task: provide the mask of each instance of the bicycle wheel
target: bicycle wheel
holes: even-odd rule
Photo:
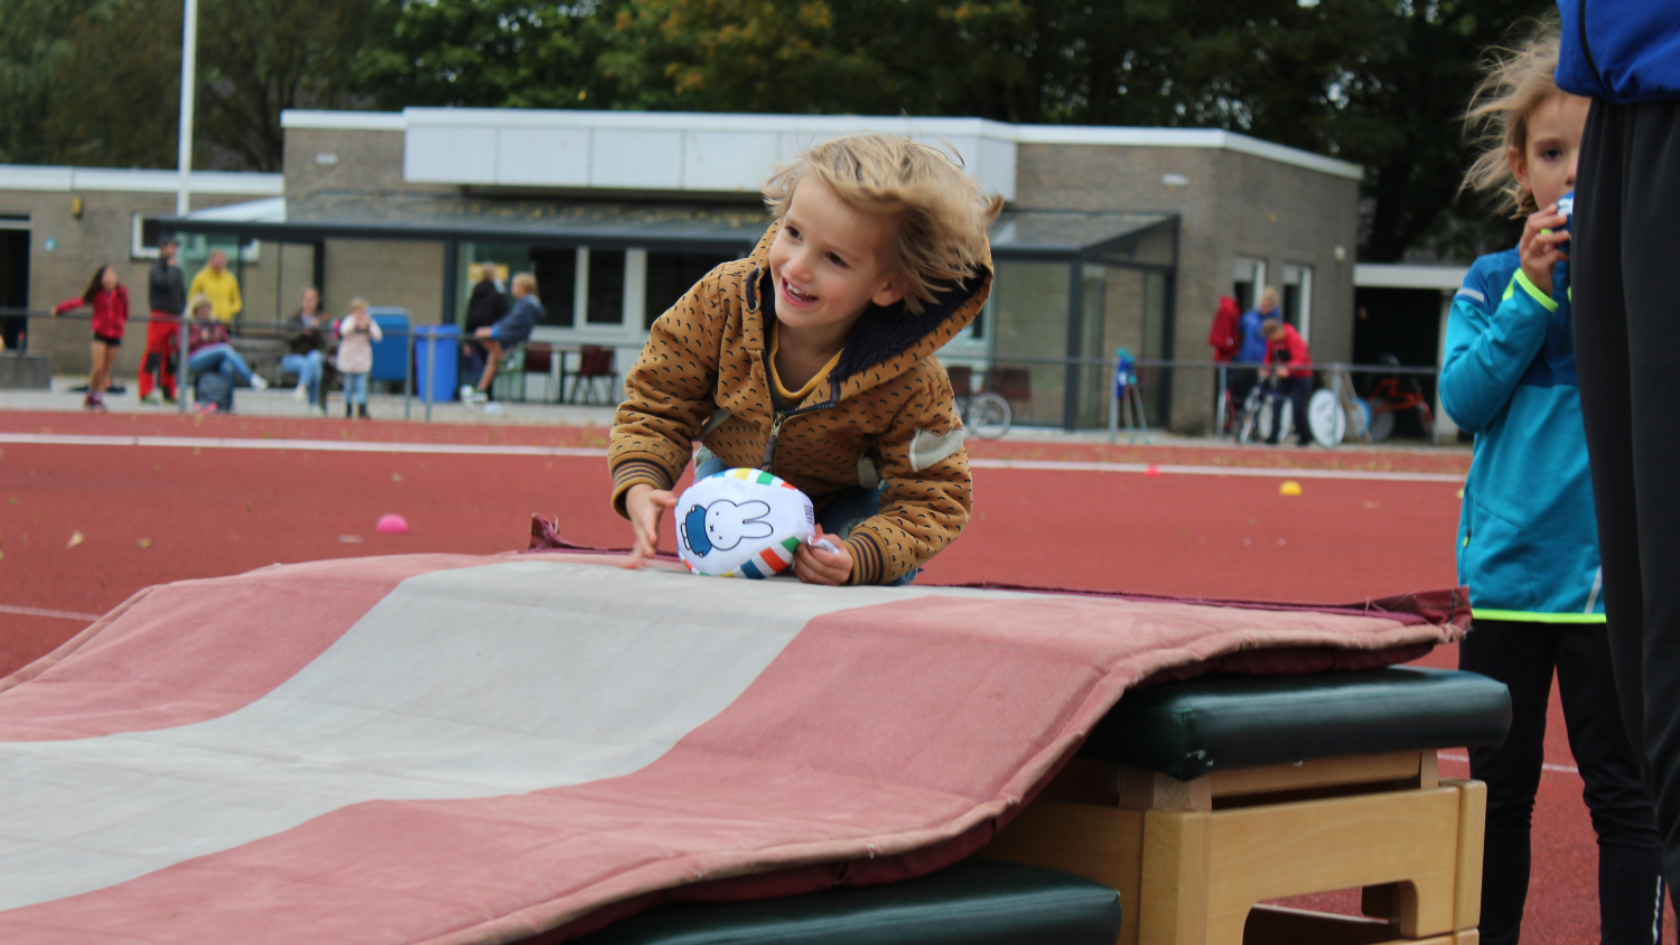
[[[1257,387],[1245,400],[1240,422],[1240,428],[1238,434],[1238,443],[1245,445],[1253,441],[1256,435],[1260,416],[1262,412],[1261,408],[1262,400]]]
[[[1370,438],[1372,443],[1381,443],[1385,441],[1392,435],[1395,425],[1395,415],[1393,411],[1386,409],[1386,405],[1375,410],[1370,426]]]
[[[1012,423],[1012,411],[1007,401],[1000,395],[988,392],[980,394],[972,398],[964,416],[964,425],[975,436],[982,439],[997,439],[1007,433]]]
[[[1334,448],[1342,442],[1347,432],[1347,418],[1334,392],[1328,389],[1321,389],[1312,395],[1308,408],[1307,424],[1314,441],[1324,448]]]

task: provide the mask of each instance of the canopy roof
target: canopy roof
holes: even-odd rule
[[[259,200],[160,220],[161,227],[167,231],[235,235],[245,239],[311,242],[326,239],[423,240],[467,240],[661,250],[751,248],[771,220],[764,208],[752,203],[661,203],[523,199],[479,196],[359,194]],[[1174,226],[1176,214],[1156,213],[1011,210],[1001,215],[991,231],[994,253],[1003,258],[1061,258],[1115,252]]]

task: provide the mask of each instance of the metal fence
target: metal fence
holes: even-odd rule
[[[416,394],[416,366],[419,365],[421,391],[434,396],[421,396],[425,422],[431,422],[435,392],[433,383],[438,344],[443,338],[430,331],[438,326],[411,324],[405,329],[384,330],[384,339],[400,339],[404,348],[402,387],[404,404],[403,419],[413,419],[413,404]],[[91,322],[91,314],[79,311],[59,315],[37,310],[0,307],[0,326],[8,342],[14,337],[21,321],[23,343],[14,349],[9,345],[1,355],[28,352],[29,325],[36,321]],[[283,341],[299,335],[298,328],[277,322],[238,322],[228,325],[231,339],[240,340],[262,340]],[[184,413],[191,409],[190,399],[181,392],[193,390],[188,358],[178,356],[176,373],[179,409]],[[190,320],[182,317],[155,319],[148,319],[172,322],[177,325],[176,352],[187,352]],[[425,346],[425,357],[416,359],[416,338],[434,342]],[[373,379],[394,384],[396,377],[386,376]],[[450,336],[451,358],[459,339]],[[323,339],[330,334],[330,329],[319,329]],[[140,322],[139,316],[131,316],[130,322]]]

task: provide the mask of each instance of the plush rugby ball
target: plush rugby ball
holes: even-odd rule
[[[693,484],[681,497],[676,508],[679,555],[691,572],[707,576],[766,578],[790,568],[799,543],[815,533],[813,503],[803,492],[768,472],[746,468],[736,468],[714,474]]]

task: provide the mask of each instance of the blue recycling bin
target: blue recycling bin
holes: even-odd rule
[[[415,326],[415,354],[414,375],[416,388],[422,401],[429,403],[449,402],[454,399],[458,376],[460,328],[452,324]]]
[[[409,340],[407,336],[411,319],[407,310],[399,307],[370,306],[368,310],[369,317],[378,324],[383,334],[382,340],[372,344],[373,361],[370,376],[370,381],[387,381],[402,384],[406,379],[406,355]]]

